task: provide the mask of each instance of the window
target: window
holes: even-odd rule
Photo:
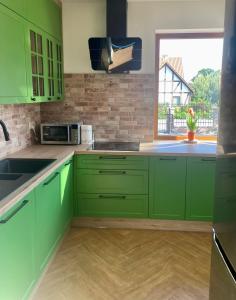
[[[154,135],[156,139],[184,139],[187,133],[186,114],[189,107],[193,108],[198,118],[197,127],[197,134],[198,138],[203,138],[216,139],[218,127],[218,113],[220,93],[220,88],[221,68],[223,52],[223,33],[156,33],[156,87],[154,120]]]
[[[181,97],[179,96],[173,96],[173,105],[179,105],[177,106],[181,105]]]

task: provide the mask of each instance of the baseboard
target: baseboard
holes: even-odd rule
[[[74,218],[72,222],[72,226],[75,227],[100,228],[113,228],[136,229],[144,229],[174,231],[181,231],[202,232],[212,232],[212,222],[192,221],[170,220],[143,219],[134,219],[112,218],[102,218],[82,217]]]

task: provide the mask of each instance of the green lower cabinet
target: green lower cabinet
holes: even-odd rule
[[[76,158],[76,167],[82,169],[91,169],[120,170],[122,169],[127,170],[148,170],[148,164],[149,158],[144,156],[128,155],[107,155],[103,154],[99,155],[83,154],[85,155],[77,155]]]
[[[180,157],[156,157],[150,158],[149,177],[149,214],[150,218],[183,220],[185,217],[185,196],[186,174],[186,158]]]
[[[213,217],[213,204],[214,200],[215,180],[215,176],[216,158],[188,158],[187,163],[187,172],[186,195],[186,219],[188,220],[211,221]]]
[[[105,194],[78,194],[77,199],[76,216],[106,217],[143,218],[148,217],[148,195],[139,195]]]
[[[36,193],[36,231],[35,233],[37,238],[36,243],[36,268],[39,275],[43,269],[48,261],[60,237],[61,233],[61,223],[60,219],[61,215],[61,208],[60,185],[60,172],[55,172],[51,175],[38,186],[35,191]]]
[[[34,255],[34,249],[35,237],[34,233],[35,211],[34,193],[32,192],[25,197],[4,215],[0,217],[0,265],[1,269],[0,276],[0,299],[5,300],[18,300],[27,299],[32,286],[33,286],[35,278]]]
[[[60,184],[61,204],[61,219],[60,217],[62,230],[63,233],[68,226],[71,221],[73,214],[73,158],[71,158],[64,164],[63,165],[60,170]]]
[[[78,169],[77,171],[78,193],[83,194],[102,194],[106,193],[109,194],[144,194],[148,194],[148,171],[136,170],[102,170]]]

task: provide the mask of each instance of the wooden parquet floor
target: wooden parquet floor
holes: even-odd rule
[[[207,233],[173,232],[145,230],[95,229],[77,229],[73,228],[65,239],[36,293],[33,299],[38,300],[204,300],[208,299],[211,247],[211,235]]]

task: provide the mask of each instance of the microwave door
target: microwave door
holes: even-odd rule
[[[43,129],[43,142],[45,143],[52,144],[50,143],[59,144],[68,144],[69,137],[68,136],[68,126],[62,125],[48,125],[50,126],[45,126]]]

